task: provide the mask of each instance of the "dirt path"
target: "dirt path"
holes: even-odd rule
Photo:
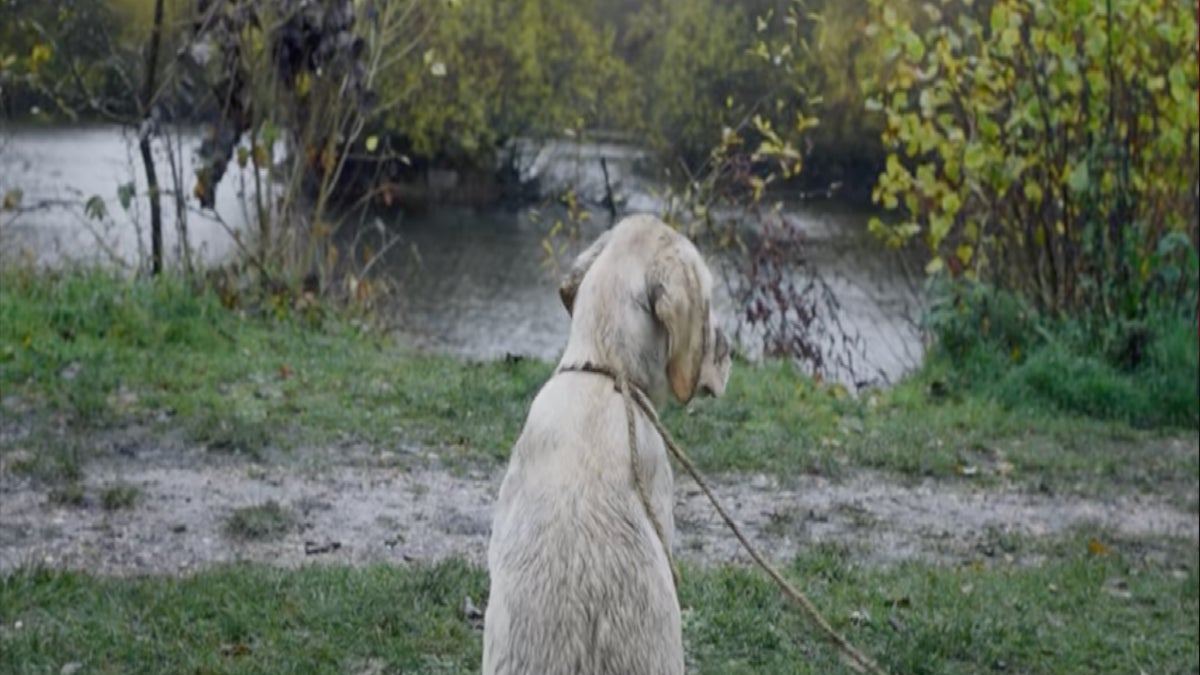
[[[492,505],[502,474],[456,476],[441,470],[366,465],[353,461],[317,466],[265,465],[239,461],[149,461],[140,457],[117,457],[87,465],[82,505],[68,506],[53,503],[46,488],[0,467],[0,573],[28,564],[64,566],[108,574],[171,573],[239,559],[293,566],[309,562],[356,564],[430,560],[458,554],[478,563],[484,562]],[[787,558],[803,547],[822,542],[842,544],[866,561],[883,562],[922,559],[952,563],[998,556],[1016,563],[1036,562],[1036,551],[1013,543],[1021,538],[1055,535],[1077,528],[1091,528],[1098,536],[1174,538],[1194,542],[1200,537],[1196,514],[1178,510],[1162,500],[1144,496],[1121,496],[1106,500],[1058,497],[930,482],[907,486],[877,474],[862,473],[843,481],[804,476],[784,488],[765,476],[718,480],[718,493],[749,533],[773,558]],[[687,478],[677,477],[677,552],[685,561],[714,564],[746,559],[695,485]],[[235,509],[264,503],[275,499],[295,517],[290,532],[273,541],[241,541],[225,532],[225,522]],[[140,495],[133,508],[105,511],[98,498],[105,487],[121,483],[136,486]]]

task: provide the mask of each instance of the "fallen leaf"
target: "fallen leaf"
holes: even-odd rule
[[[1098,556],[1105,556],[1109,551],[1109,547],[1098,540],[1093,538],[1088,541],[1088,549],[1091,554]]]

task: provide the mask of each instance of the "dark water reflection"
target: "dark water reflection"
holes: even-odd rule
[[[554,214],[542,212],[540,222],[534,224],[530,210],[484,210],[444,208],[409,217],[391,226],[405,241],[391,251],[382,266],[399,282],[400,291],[389,300],[386,312],[395,318],[397,331],[416,346],[468,356],[489,358],[518,353],[552,359],[558,356],[567,336],[568,317],[557,296],[558,270],[549,261],[541,244]],[[857,373],[834,372],[839,379],[893,381],[920,360],[920,339],[914,325],[918,296],[903,259],[866,237],[864,210],[829,202],[787,210],[806,237],[804,251],[837,296],[841,311],[838,317],[846,331],[862,340]],[[609,223],[602,216],[581,231],[577,240],[559,239],[567,248],[556,261],[563,266]],[[736,331],[738,311],[726,294],[716,303],[728,330]],[[743,330],[743,351],[757,357],[757,337]]]

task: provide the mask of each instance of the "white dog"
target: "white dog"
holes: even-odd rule
[[[670,392],[685,403],[698,393],[717,396],[724,392],[730,365],[729,348],[711,313],[712,276],[696,247],[685,237],[651,216],[630,216],[605,233],[578,257],[559,289],[572,320],[569,340],[558,370],[535,397],[501,487],[488,554],[491,588],[485,618],[483,672],[489,675],[672,675],[685,672],[679,610],[668,553],[674,535],[672,475],[662,440],[644,414],[635,408],[638,461],[651,510],[663,530],[661,540],[634,483],[625,406],[613,380],[597,371],[619,372],[661,407]]]

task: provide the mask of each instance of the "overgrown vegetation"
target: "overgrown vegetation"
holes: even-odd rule
[[[481,603],[487,588],[486,573],[455,560],[433,565],[351,568],[313,566],[291,571],[254,566],[221,567],[192,576],[110,579],[33,569],[0,578],[0,671],[60,670],[72,662],[90,670],[136,673],[183,672],[477,672],[482,641],[462,611],[465,597]],[[862,567],[837,549],[818,547],[795,560],[786,573],[800,580],[838,628],[896,673],[1049,672],[1191,672],[1197,668],[1197,556],[1194,546],[1175,545],[1165,563],[1139,553],[1139,542],[1093,554],[1084,536],[1068,538],[1048,551],[1053,562],[1026,569],[991,563],[937,571],[917,562],[890,568]],[[762,576],[741,568],[701,569],[684,567],[680,592],[688,660],[700,673],[819,673],[843,671],[835,655]]]
[[[944,380],[951,388],[979,393],[1016,409],[1041,407],[1104,419],[1115,419],[1140,427],[1172,426],[1189,427],[1200,425],[1200,352],[1195,311],[1158,312],[1134,324],[1114,320],[1110,325],[1095,326],[1090,318],[1047,318],[1019,295],[973,282],[935,284],[926,322],[935,343],[924,364],[927,376]]]
[[[1163,423],[1193,425],[1199,420],[1196,355],[1200,276],[1196,247],[1200,230],[1200,132],[1197,108],[1197,8],[1177,2],[1048,2],[1041,0],[1006,0],[990,4],[983,18],[966,3],[952,3],[907,17],[888,3],[872,2],[868,34],[876,37],[887,66],[864,80],[871,105],[886,118],[883,140],[890,153],[873,195],[879,204],[899,214],[892,222],[874,218],[869,227],[890,245],[918,244],[929,250],[928,272],[934,277],[926,322],[935,343],[928,367],[964,386],[1011,405],[1032,404],[1149,426]]]

